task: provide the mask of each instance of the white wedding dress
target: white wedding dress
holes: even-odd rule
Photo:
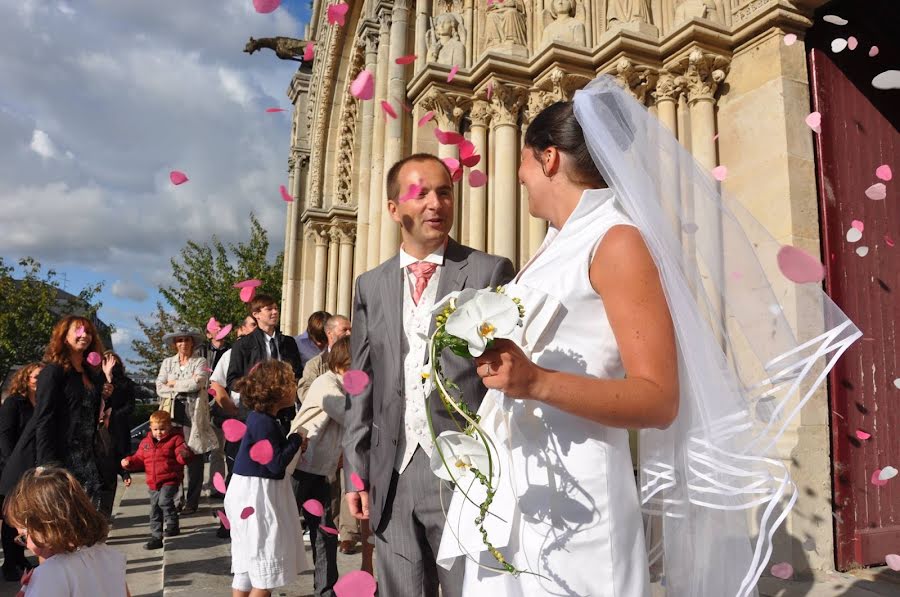
[[[517,576],[488,569],[499,565],[487,551],[474,522],[479,510],[457,490],[450,505],[437,561],[443,565],[452,564],[454,557],[467,554],[463,596],[488,595],[492,597],[550,595],[608,597],[647,597],[650,593],[643,527],[627,431],[602,425],[535,401],[506,398],[502,392],[490,390],[479,409],[482,427],[490,433],[498,450],[499,486],[484,524],[490,541],[522,574]],[[602,303],[589,281],[589,266],[600,240],[612,226],[632,223],[617,206],[612,190],[588,190],[560,231],[552,228],[538,251],[506,292],[521,299],[526,310],[525,323],[514,340],[541,367],[600,378],[620,378],[625,375],[617,345]],[[468,486],[469,496],[479,503],[485,491],[476,483]]]

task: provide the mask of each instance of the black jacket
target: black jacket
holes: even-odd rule
[[[9,395],[0,406],[0,471],[11,456],[18,441],[34,412],[34,407],[28,399],[20,395]]]

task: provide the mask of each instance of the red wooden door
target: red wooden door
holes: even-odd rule
[[[900,241],[900,90],[877,90],[871,85],[873,77],[886,70],[900,68],[896,26],[900,21],[900,5],[894,0],[829,2],[817,14],[816,24],[807,33],[813,109],[822,115],[821,134],[816,135],[817,179],[820,203],[827,291],[864,332],[864,338],[851,346],[832,371],[830,385],[835,531],[837,568],[844,570],[857,566],[884,563],[886,554],[900,552],[900,476],[879,487],[871,481],[874,472],[889,465],[900,469],[900,387],[900,359],[897,355],[898,328],[900,324],[900,247],[892,246]],[[834,38],[857,39],[858,47],[835,52],[831,46]],[[886,185],[886,199],[872,200],[865,191],[877,182]],[[885,163],[892,168],[894,180],[884,181],[876,178],[876,168]],[[849,22],[841,27],[822,20],[822,15],[837,14]],[[847,236],[855,220],[862,223],[862,239]],[[873,44],[879,48],[876,56],[869,55]]]

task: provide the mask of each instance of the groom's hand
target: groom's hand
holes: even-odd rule
[[[369,520],[369,497],[367,491],[360,491],[358,492],[347,492],[346,497],[351,515],[360,520]]]

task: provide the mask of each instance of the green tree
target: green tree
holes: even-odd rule
[[[11,367],[29,362],[41,360],[54,325],[64,314],[76,313],[92,319],[97,324],[97,312],[102,305],[94,300],[103,287],[102,282],[86,286],[76,296],[62,291],[55,271],[51,269],[43,271],[40,262],[30,257],[21,258],[17,263],[21,273],[21,278],[14,278],[15,268],[0,257],[0,380],[4,379]],[[98,330],[108,340],[110,328]]]
[[[144,374],[156,376],[161,360],[171,354],[171,350],[162,344],[162,336],[181,323],[203,331],[210,317],[214,317],[224,325],[228,323],[237,324],[247,315],[247,305],[239,299],[239,290],[232,287],[239,281],[255,278],[263,282],[256,292],[272,295],[280,304],[283,267],[283,253],[279,253],[273,262],[268,260],[269,243],[266,231],[251,213],[250,218],[250,239],[246,242],[225,244],[214,235],[208,244],[188,241],[177,257],[171,260],[173,284],[158,288],[166,304],[159,303],[152,319],[147,321],[138,318],[137,323],[147,340],[132,340],[132,346],[141,359],[134,362]]]

